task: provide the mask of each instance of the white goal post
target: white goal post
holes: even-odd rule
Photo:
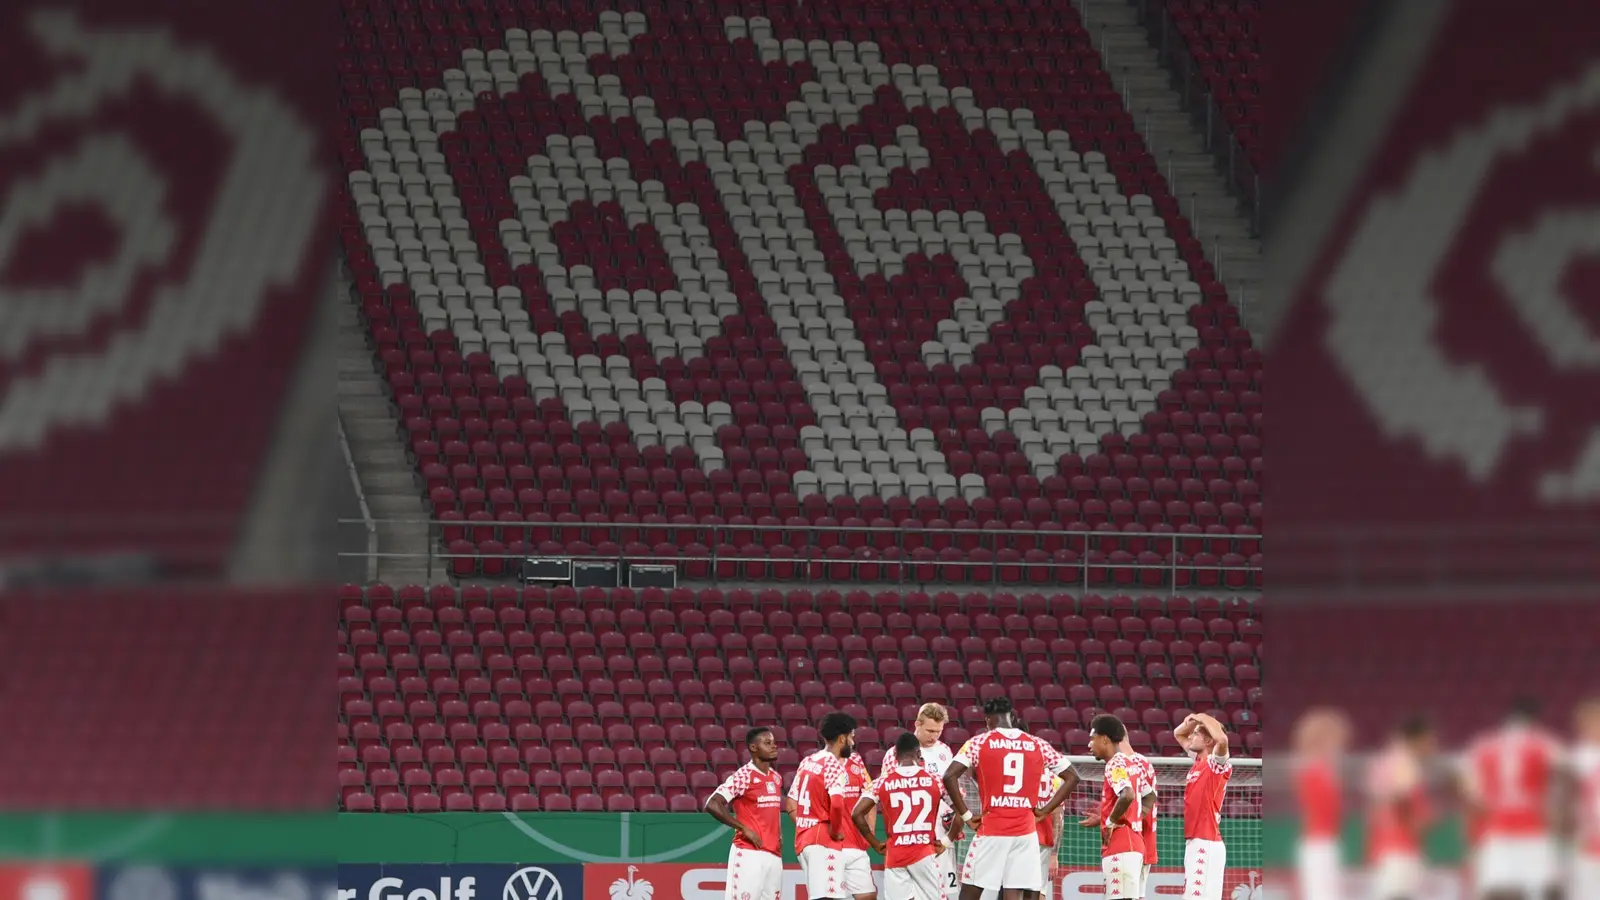
[[[1228,856],[1225,898],[1259,898],[1263,849],[1262,826],[1263,760],[1256,758],[1234,758],[1234,770],[1225,793],[1222,812],[1222,831]],[[1081,782],[1057,813],[1057,868],[1052,895],[1060,900],[1070,900],[1080,892],[1099,893],[1099,885],[1100,829],[1080,826],[1079,819],[1099,806],[1103,784],[1104,764],[1086,755],[1069,757]],[[1152,875],[1152,888],[1158,889],[1173,878],[1181,891],[1183,848],[1183,798],[1186,775],[1193,763],[1189,757],[1149,757],[1157,773],[1158,862]],[[963,788],[969,806],[977,807],[976,785],[969,776],[963,777]],[[958,872],[972,838],[969,831],[957,847]],[[1164,892],[1156,889],[1150,897]]]

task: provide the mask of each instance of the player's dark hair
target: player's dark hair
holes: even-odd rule
[[[1013,707],[1011,700],[1005,696],[997,696],[985,701],[983,705],[983,711],[986,716],[1008,715],[1012,713]]]
[[[1398,729],[1401,736],[1408,739],[1413,739],[1429,735],[1432,731],[1432,722],[1424,715],[1419,713],[1410,715],[1403,719]]]
[[[1537,720],[1541,713],[1540,705],[1537,699],[1529,695],[1517,695],[1511,702],[1509,708],[1510,718],[1515,721],[1526,722],[1532,722]]]
[[[745,742],[747,747],[754,744],[763,734],[772,734],[771,728],[764,726],[756,726],[748,729],[745,738]]]
[[[857,723],[853,716],[840,711],[835,711],[824,716],[820,721],[818,729],[824,743],[831,743],[838,738],[853,731],[857,728]]]
[[[1127,733],[1125,725],[1115,715],[1103,714],[1093,718],[1090,729],[1091,733],[1105,736],[1114,743],[1120,744],[1126,737]]]
[[[897,759],[908,757],[920,757],[921,744],[913,732],[905,732],[899,736],[895,743],[894,748]]]

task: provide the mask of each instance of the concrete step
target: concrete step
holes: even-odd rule
[[[368,395],[340,393],[339,400],[339,408],[348,418],[361,419],[383,418],[393,424],[394,416],[393,408],[387,397],[380,393],[366,394]]]
[[[404,447],[394,438],[382,441],[361,442],[352,446],[352,454],[358,464],[368,464],[401,468],[410,471],[411,463]]]
[[[392,418],[358,417],[345,419],[344,428],[353,446],[361,442],[376,441],[399,441],[398,427]]]
[[[341,374],[364,374],[376,377],[374,365],[369,351],[363,346],[360,356],[339,352],[337,371]]]
[[[354,373],[341,374],[337,383],[337,391],[339,396],[346,397],[373,397],[387,399],[384,385],[369,373],[358,375]]]
[[[412,494],[416,492],[416,478],[408,471],[386,467],[377,467],[362,473],[361,479],[364,489],[369,496],[378,495],[387,492],[398,493],[402,491]]]

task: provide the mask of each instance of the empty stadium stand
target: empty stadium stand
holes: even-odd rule
[[[339,783],[343,808],[356,811],[543,809],[693,810],[741,759],[733,736],[752,723],[774,726],[784,747],[778,766],[790,775],[821,714],[838,707],[858,717],[857,746],[873,767],[920,703],[934,698],[948,704],[954,717],[944,739],[957,745],[982,725],[981,701],[997,694],[1011,696],[1026,727],[1060,747],[1083,748],[1090,718],[1104,709],[1122,717],[1141,751],[1178,755],[1170,729],[1192,709],[1213,711],[1232,725],[1238,754],[1260,755],[1262,623],[1260,601],[1193,597],[835,591],[599,589],[373,585],[341,590]]]
[[[142,588],[9,589],[0,594],[0,702],[8,738],[0,743],[0,807],[10,811],[240,810],[325,811],[329,803],[328,642],[329,605],[326,591],[167,586]]]
[[[720,3],[700,6],[350,0],[344,4],[341,239],[360,305],[426,494],[458,576],[505,574],[499,554],[769,557],[744,575],[784,578],[786,550],[834,561],[854,578],[901,578],[898,562],[919,558],[935,576],[996,577],[1000,562],[1033,563],[1043,584],[1119,578],[1126,584],[1259,585],[1263,421],[1261,360],[1070,7],[1034,3],[906,5]],[[804,527],[908,525],[999,532],[939,547],[864,539],[838,546]],[[1085,533],[1072,541],[1004,533],[1033,527]]]

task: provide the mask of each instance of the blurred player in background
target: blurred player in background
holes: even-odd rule
[[[942,705],[930,701],[919,708],[912,732],[918,742],[921,765],[936,778],[942,779],[954,755],[949,747],[941,739],[949,715]],[[954,813],[953,809],[941,790],[938,814],[940,826],[935,833],[940,846],[935,858],[942,874],[940,883],[944,885],[943,900],[954,900],[958,888],[953,845],[963,837],[963,830]],[[888,775],[896,760],[886,757],[880,778]]]
[[[1221,900],[1226,864],[1226,848],[1220,832],[1222,798],[1233,771],[1227,736],[1219,721],[1207,714],[1198,713],[1189,715],[1174,731],[1174,736],[1195,761],[1186,776],[1184,801],[1185,873],[1184,897],[1196,900]]]
[[[1462,760],[1461,788],[1470,816],[1476,820],[1480,845],[1475,855],[1472,879],[1476,894],[1486,900],[1539,900],[1558,893],[1558,856],[1552,818],[1558,791],[1566,792],[1566,754],[1558,737],[1538,724],[1538,708],[1531,698],[1516,701],[1504,723],[1473,741]]]
[[[883,891],[886,897],[898,900],[943,900],[948,877],[939,862],[949,825],[940,826],[939,811],[945,806],[941,778],[928,768],[925,756],[926,750],[916,732],[906,732],[897,739],[890,761],[873,789],[858,799],[851,816],[857,834],[884,857]],[[867,815],[878,806],[884,807],[886,841],[878,841]]]
[[[872,780],[863,760],[852,752],[841,760],[841,764],[829,781],[828,793],[832,833],[842,834],[839,857],[845,890],[856,900],[876,900],[876,887],[872,875],[870,859],[867,852],[870,845],[850,823],[852,812],[861,798],[871,793]]]
[[[1571,759],[1574,784],[1572,800],[1575,806],[1575,843],[1572,863],[1570,900],[1600,900],[1600,696],[1580,703],[1574,711],[1574,727],[1576,742]]]
[[[960,819],[978,830],[965,859],[960,897],[964,900],[979,900],[985,890],[1000,890],[1001,900],[1033,900],[1042,889],[1037,836],[1037,819],[1053,811],[1065,798],[1072,780],[1068,778],[1043,809],[1038,804],[1039,786],[1047,773],[1061,774],[1070,770],[1070,762],[1048,743],[1012,725],[1012,703],[1004,696],[990,699],[984,705],[986,732],[970,740],[957,754],[944,775],[944,789]],[[971,769],[978,788],[981,809],[976,814],[968,810],[960,790],[960,777]]]
[[[779,749],[770,728],[754,727],[747,732],[746,743],[751,755],[751,761],[735,771],[707,800],[706,812],[735,831],[726,875],[725,900],[778,900],[782,878],[782,861],[780,847],[780,812],[785,806],[781,775],[773,767]]]
[[[1340,769],[1351,731],[1347,718],[1339,711],[1321,708],[1309,711],[1299,722],[1294,733],[1294,788],[1301,819],[1297,864],[1300,900],[1340,900],[1344,878],[1341,868],[1339,843],[1342,826],[1342,807]]]
[[[1143,866],[1143,840],[1138,826],[1142,821],[1137,769],[1131,759],[1121,753],[1119,748],[1127,738],[1126,727],[1114,715],[1104,714],[1095,717],[1091,724],[1090,750],[1095,759],[1106,763],[1100,808],[1079,822],[1086,827],[1100,826],[1102,836],[1102,869],[1105,880],[1105,896],[1110,900],[1135,900],[1142,895],[1144,875]]]
[[[836,711],[823,716],[817,728],[825,746],[801,761],[789,793],[796,825],[795,847],[809,896],[818,900],[843,900],[848,893],[842,856],[844,836],[832,814],[830,788],[843,774],[844,761],[854,754],[855,718],[845,713]]]
[[[1370,764],[1368,779],[1371,807],[1368,819],[1368,856],[1375,900],[1416,900],[1421,889],[1423,833],[1431,821],[1432,811],[1428,801],[1425,774],[1437,747],[1431,723],[1416,715],[1406,720]]]

